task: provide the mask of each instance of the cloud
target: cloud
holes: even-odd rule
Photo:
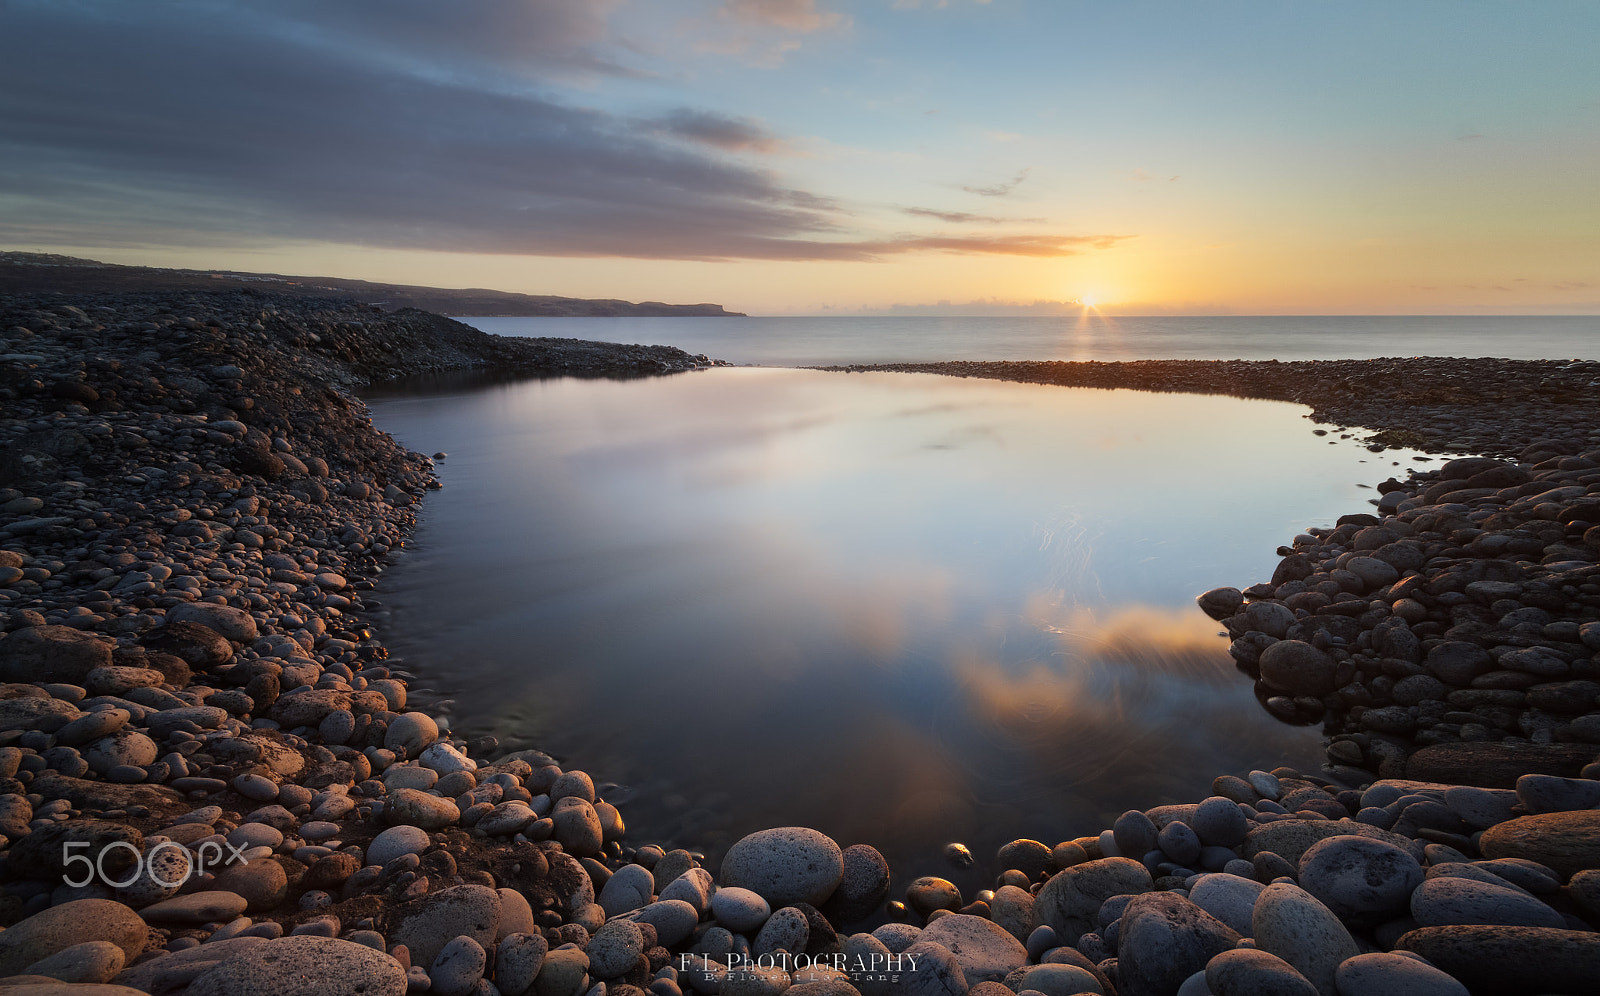
[[[840,232],[842,217],[827,199],[787,187],[774,175],[717,154],[730,146],[767,147],[777,140],[750,123],[687,110],[658,123],[690,146],[639,128],[636,120],[573,104],[492,65],[472,66],[471,44],[511,64],[521,47],[496,40],[499,13],[515,5],[553,32],[537,46],[594,45],[602,28],[592,16],[554,12],[572,4],[463,4],[464,27],[435,62],[410,55],[435,21],[399,24],[374,16],[369,49],[342,33],[358,29],[311,18],[336,5],[304,5],[306,20],[284,19],[277,6],[84,3],[8,5],[0,55],[0,235],[17,243],[98,245],[328,242],[428,250],[662,258],[818,258],[813,240]],[[566,67],[595,69],[603,59],[568,54]],[[434,4],[402,4],[400,18]]]
[[[964,212],[940,211],[935,209],[916,207],[906,207],[900,209],[903,213],[915,216],[932,218],[952,224],[982,223],[995,224],[1004,223],[1011,219]],[[1019,219],[1027,221],[1038,221],[1043,219]]]
[[[771,154],[787,151],[787,146],[782,140],[759,123],[750,119],[727,116],[713,112],[684,108],[675,111],[650,123],[656,133],[703,144],[730,151]]]
[[[800,36],[824,32],[848,31],[853,22],[847,15],[819,7],[817,0],[722,0],[710,16],[686,21],[687,30],[697,37],[694,46],[695,51],[743,57],[750,64],[762,67],[773,67],[781,64],[787,54],[801,47]]]
[[[1003,197],[1008,195],[1028,177],[1031,167],[1020,170],[1010,181],[986,187],[972,186],[962,186],[961,189],[967,192],[988,197]]]
[[[996,235],[992,236],[915,236],[875,242],[858,242],[851,245],[873,256],[926,251],[965,254],[990,254],[1038,257],[1060,257],[1078,255],[1090,249],[1108,249],[1132,236],[1104,235]]]
[[[799,33],[806,33],[849,26],[849,18],[841,13],[819,9],[816,0],[724,0],[717,12],[719,16],[745,23],[776,27]]]

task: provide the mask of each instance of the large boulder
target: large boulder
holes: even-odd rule
[[[0,977],[18,974],[27,966],[67,948],[89,941],[108,941],[120,948],[129,963],[143,953],[149,931],[139,916],[124,904],[104,899],[89,898],[71,901],[42,911],[0,933]]]
[[[458,936],[468,936],[487,949],[495,943],[501,914],[501,901],[497,890],[479,885],[464,885],[446,889],[402,907],[400,925],[390,933],[391,944],[405,944],[410,952],[413,964],[431,965],[445,945]]]
[[[1150,892],[1154,887],[1149,871],[1140,862],[1120,857],[1111,857],[1077,864],[1061,871],[1047,881],[1036,897],[1035,917],[1039,924],[1051,926],[1062,944],[1073,947],[1081,935],[1094,929],[1101,904],[1110,896]]]
[[[58,625],[42,625],[17,630],[0,640],[0,680],[20,682],[52,682],[82,684],[91,670],[111,665],[114,645],[111,641],[71,627]]]
[[[840,884],[844,873],[843,855],[837,843],[819,831],[800,827],[787,827],[759,831],[746,836],[730,848],[723,860],[720,874],[725,885],[750,889],[776,908],[801,902],[816,906],[825,902]]]
[[[196,623],[211,629],[231,641],[237,643],[248,643],[256,639],[259,634],[257,623],[251,614],[243,609],[206,602],[192,602],[178,605],[169,610],[166,616],[167,623],[180,622]]]
[[[1259,661],[1262,683],[1297,696],[1322,696],[1337,688],[1338,664],[1332,657],[1308,643],[1297,640],[1281,640],[1263,650]]]
[[[216,965],[196,978],[185,992],[187,996],[343,996],[354,993],[363,996],[403,996],[407,991],[406,974],[400,963],[385,953],[352,941],[307,935],[278,938],[249,949]]]

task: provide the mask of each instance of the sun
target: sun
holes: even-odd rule
[[[1083,295],[1080,299],[1081,305],[1086,308],[1095,308],[1098,303],[1097,297],[1093,295]]]

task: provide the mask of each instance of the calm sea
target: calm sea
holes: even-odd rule
[[[608,342],[672,345],[734,363],[785,366],[947,360],[1320,359],[1431,355],[1533,359],[1600,359],[1600,316],[1484,317],[1479,316],[1297,317],[1108,317],[1092,314],[1082,317],[990,317],[968,318],[882,317],[682,318],[461,318],[464,322],[496,334],[587,339]]]

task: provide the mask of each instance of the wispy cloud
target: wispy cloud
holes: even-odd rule
[[[1028,167],[1021,170],[1009,181],[989,186],[977,186],[965,185],[960,188],[969,193],[990,197],[1002,197],[1007,196],[1026,179],[1032,167]]]
[[[1039,257],[1061,257],[1079,255],[1089,250],[1109,249],[1134,236],[1116,235],[996,235],[992,236],[908,236],[884,241],[851,243],[859,250],[870,256],[876,256],[912,252],[939,252],[959,254],[985,254]]]
[[[926,217],[952,224],[965,224],[978,223],[993,224],[1016,223],[1036,223],[1045,220],[1041,218],[1009,218],[964,212],[947,211],[918,207],[902,207],[901,212],[913,216]]]
[[[772,26],[795,32],[805,33],[848,26],[850,21],[846,15],[818,7],[817,0],[724,0],[717,12],[719,16],[746,23]]]
[[[655,133],[695,142],[730,151],[772,154],[789,151],[785,142],[758,122],[745,118],[732,117],[708,111],[684,108],[647,123]]]
[[[693,19],[686,23],[688,32],[695,38],[693,45],[696,51],[740,57],[755,66],[772,67],[780,65],[788,53],[801,47],[803,36],[824,32],[846,32],[853,24],[848,15],[819,6],[818,0],[722,0],[709,17]]]

